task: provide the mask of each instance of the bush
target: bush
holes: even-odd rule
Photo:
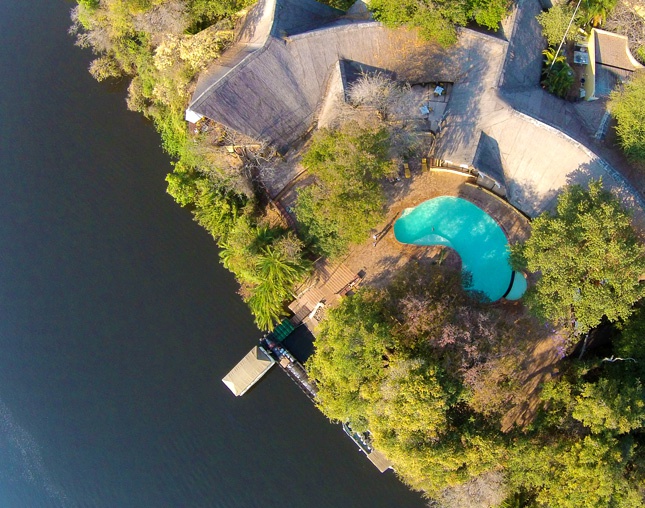
[[[543,78],[541,84],[547,91],[559,97],[564,98],[572,87],[575,79],[573,70],[568,64],[565,57],[561,55],[556,56],[554,48],[548,48],[542,52],[545,56],[545,67],[542,72]]]
[[[456,42],[457,38],[456,26],[466,26],[471,19],[480,25],[492,30],[496,30],[508,11],[509,4],[508,0],[473,0],[469,2],[447,2],[439,0],[371,0],[368,7],[373,13],[376,20],[383,22],[386,26],[395,27],[406,25],[418,29],[422,37],[429,40],[433,40],[444,46],[448,46]]]
[[[609,108],[617,123],[616,129],[620,144],[628,157],[634,161],[645,161],[645,72],[641,72],[636,75],[620,90],[613,91],[610,98]]]
[[[568,32],[567,28],[574,11],[570,5],[562,4],[555,4],[552,8],[545,12],[540,13],[536,18],[542,27],[542,32],[549,46],[558,46],[567,32],[566,39],[566,40],[571,41],[575,40],[579,26],[581,25],[579,17],[572,24]]]
[[[536,286],[529,290],[526,297],[536,313],[554,322],[573,327],[576,332],[585,333],[599,324],[604,317],[613,322],[626,319],[633,312],[633,304],[645,294],[645,287],[638,282],[645,269],[645,252],[631,224],[630,215],[613,195],[602,188],[602,181],[590,181],[588,191],[577,185],[569,186],[559,197],[555,213],[544,213],[533,221],[531,236],[526,242],[512,246],[512,259],[516,267],[541,274]]]

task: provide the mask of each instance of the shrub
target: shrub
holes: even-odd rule
[[[634,161],[645,161],[645,72],[640,72],[620,90],[613,91],[610,98],[609,108],[617,123],[616,129],[620,144],[628,157]]]

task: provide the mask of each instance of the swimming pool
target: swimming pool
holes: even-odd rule
[[[420,245],[441,245],[453,248],[461,257],[463,271],[471,275],[470,285],[466,289],[483,292],[492,302],[503,297],[513,300],[520,298],[526,290],[526,280],[523,274],[513,271],[508,263],[509,253],[507,238],[499,225],[486,212],[467,200],[450,196],[442,196],[424,202],[414,208],[406,209],[394,225],[394,237],[401,243]]]

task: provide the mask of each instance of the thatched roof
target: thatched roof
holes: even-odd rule
[[[255,346],[222,380],[227,387],[237,396],[241,396],[245,393],[272,367],[275,362],[266,352],[262,347]]]
[[[595,63],[607,66],[628,71],[634,71],[643,67],[633,56],[629,50],[628,39],[626,36],[613,33],[597,29],[593,29],[595,41]]]
[[[247,38],[226,53],[221,61],[202,78],[189,106],[190,111],[209,118],[251,137],[267,140],[280,148],[288,146],[305,132],[312,123],[318,106],[325,91],[330,72],[341,58],[392,71],[401,79],[412,81],[454,81],[461,66],[455,63],[455,50],[449,56],[438,45],[422,41],[415,32],[406,30],[390,30],[373,21],[366,21],[355,16],[343,17],[336,11],[311,0],[260,0],[252,12],[244,30],[252,32],[250,25],[266,27],[261,31],[263,42],[259,47],[259,37]],[[266,30],[267,20],[271,20],[271,30]]]

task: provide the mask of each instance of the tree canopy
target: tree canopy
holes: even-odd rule
[[[598,325],[605,316],[611,322],[630,317],[633,304],[643,296],[645,289],[638,280],[645,271],[645,252],[631,224],[630,215],[612,194],[602,188],[602,181],[590,181],[588,191],[578,185],[569,186],[560,196],[554,213],[546,212],[533,221],[531,236],[527,241],[512,247],[512,258],[518,268],[540,273],[538,282],[527,294],[527,300],[537,313],[551,321],[574,326],[577,333],[584,333]]]
[[[315,353],[307,363],[308,372],[319,383],[319,406],[330,419],[352,422],[352,426],[361,430],[369,429],[375,445],[394,461],[397,470],[411,486],[434,493],[450,485],[458,485],[479,474],[493,469],[500,459],[505,445],[499,436],[485,434],[480,411],[468,404],[481,387],[467,378],[471,370],[509,354],[500,344],[508,345],[507,338],[490,343],[493,333],[497,337],[502,334],[495,326],[503,316],[490,307],[485,308],[462,289],[460,273],[439,266],[409,265],[397,275],[392,285],[382,290],[366,288],[334,308],[323,322],[315,344]],[[496,387],[486,386],[490,394],[506,390],[506,379]],[[477,310],[468,312],[468,303]],[[499,415],[498,411],[486,411],[490,414]]]
[[[645,340],[641,339],[645,321],[640,311],[613,339],[613,353],[628,352],[635,357],[629,361],[613,361],[590,354],[586,361],[562,360],[561,373],[545,385],[537,418],[525,429],[500,432],[501,411],[480,411],[478,397],[520,390],[513,382],[520,374],[519,368],[507,372],[508,376],[495,388],[472,382],[472,370],[503,358],[526,356],[531,340],[524,344],[525,336],[540,325],[526,322],[493,305],[479,302],[461,288],[459,274],[436,266],[413,264],[397,274],[387,289],[364,288],[332,310],[321,325],[307,369],[319,386],[319,408],[331,419],[348,422],[359,431],[369,430],[373,445],[387,455],[404,481],[447,507],[465,506],[463,499],[478,500],[468,506],[499,506],[500,499],[508,494],[508,507],[515,501],[534,508],[637,508],[644,502],[645,458],[642,430],[645,422],[645,394],[642,383],[645,361]],[[480,316],[473,321],[472,312]]]
[[[167,176],[168,191],[180,205],[191,207],[195,220],[211,234],[220,247],[220,260],[225,268],[234,273],[241,286],[240,293],[249,306],[259,328],[269,331],[286,314],[284,303],[292,297],[291,289],[304,278],[313,266],[306,258],[302,242],[291,232],[282,227],[269,224],[256,207],[254,202],[245,196],[214,182],[207,176],[178,162],[174,171]]]
[[[639,72],[620,89],[612,91],[608,108],[617,121],[616,130],[620,144],[628,157],[634,161],[645,162],[645,72]]]
[[[315,179],[315,183],[299,190],[295,212],[304,234],[318,252],[332,257],[346,251],[350,244],[364,241],[373,227],[381,221],[384,215],[385,198],[381,186],[381,180],[392,171],[392,164],[388,157],[389,135],[385,128],[361,128],[351,122],[336,130],[321,130],[315,134],[311,145],[303,157],[302,164]]]
[[[566,31],[566,40],[571,41],[575,40],[578,32],[578,26],[582,24],[580,19],[573,23],[567,32],[569,24],[575,8],[567,4],[556,4],[547,11],[542,12],[536,17],[542,28],[542,32],[549,46],[558,47],[564,37]]]
[[[368,7],[374,14],[375,19],[382,22],[387,26],[396,27],[404,25],[419,29],[420,35],[429,40],[434,40],[447,47],[457,41],[457,26],[466,26],[468,22],[473,21],[486,28],[497,31],[500,22],[507,14],[510,4],[509,0],[371,0]]]
[[[559,97],[564,98],[571,88],[575,80],[573,70],[569,65],[564,55],[560,54],[556,55],[556,49],[551,47],[543,50],[544,60],[544,68],[542,72],[543,80],[540,82],[547,91]]]

